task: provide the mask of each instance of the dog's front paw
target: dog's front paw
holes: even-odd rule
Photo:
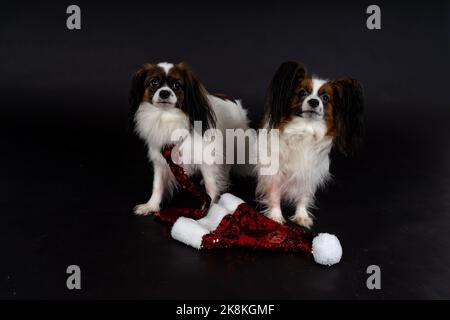
[[[272,220],[278,223],[283,224],[287,221],[284,218],[280,209],[271,209],[271,210],[267,212],[266,216]]]
[[[137,215],[142,215],[142,216],[151,214],[160,210],[160,209],[159,205],[150,203],[144,203],[146,204],[141,204],[134,207],[134,213]]]
[[[298,225],[302,226],[310,230],[313,225],[313,219],[308,215],[294,215],[290,220]]]

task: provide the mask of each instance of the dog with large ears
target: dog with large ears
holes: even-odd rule
[[[163,62],[156,64],[144,64],[135,74],[132,80],[129,101],[135,131],[148,147],[148,155],[153,164],[154,170],[152,195],[147,202],[135,207],[135,213],[139,215],[146,215],[160,210],[160,206],[163,198],[171,195],[173,190],[176,185],[175,180],[165,160],[159,152],[165,145],[177,142],[172,140],[174,132],[188,132],[182,141],[193,141],[212,129],[220,130],[225,138],[225,129],[246,129],[248,124],[246,113],[239,101],[219,95],[215,95],[208,93],[204,86],[186,63],[175,64]],[[203,149],[209,145],[200,144],[201,150],[192,149],[192,145],[183,143],[179,150],[180,154],[194,154],[182,164],[188,175],[199,171],[202,175],[206,191],[213,201],[227,188],[230,165],[221,164],[226,160],[215,163],[199,163],[193,159],[202,159]],[[217,145],[215,150],[222,150],[221,157],[226,158],[222,145]],[[195,126],[196,122],[201,124],[200,130]],[[195,143],[194,147],[200,145]]]
[[[308,228],[312,227],[313,221],[309,210],[313,205],[314,195],[318,187],[323,186],[330,176],[329,169],[330,160],[329,156],[332,146],[345,155],[353,155],[360,146],[363,132],[363,118],[364,102],[362,88],[358,81],[351,78],[345,78],[334,80],[326,80],[311,76],[303,64],[296,62],[285,62],[279,67],[270,84],[267,95],[262,127],[269,130],[279,130],[279,154],[274,156],[278,156],[279,162],[279,169],[275,175],[258,175],[257,194],[258,199],[265,205],[267,216],[280,223],[285,222],[281,209],[281,201],[286,200],[296,206],[295,214],[290,218],[293,222]]]

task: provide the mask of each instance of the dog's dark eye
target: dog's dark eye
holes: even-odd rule
[[[327,94],[323,94],[321,98],[322,98],[323,102],[328,102],[329,100],[329,96]]]
[[[150,86],[153,88],[157,88],[159,85],[159,80],[157,79],[151,79],[150,82]]]
[[[173,87],[176,91],[177,90],[181,88],[181,83],[178,81],[177,81],[173,83]]]
[[[308,94],[306,90],[303,89],[299,91],[298,94],[300,97],[306,97]]]

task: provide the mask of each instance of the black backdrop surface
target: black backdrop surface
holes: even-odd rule
[[[365,27],[367,1],[280,1],[271,2],[249,1],[158,1],[109,3],[81,1],[82,30],[70,31],[65,27],[67,3],[38,3],[2,4],[0,16],[1,167],[0,198],[0,297],[7,298],[432,298],[450,298],[450,206],[448,61],[449,27],[449,5],[445,1],[399,2],[378,1],[382,14],[382,30],[370,31]],[[332,172],[335,181],[318,195],[315,230],[337,233],[345,249],[343,261],[333,268],[322,268],[302,256],[237,250],[205,253],[199,253],[170,239],[170,228],[149,217],[132,216],[132,207],[147,200],[151,190],[151,172],[142,144],[132,137],[127,126],[127,97],[131,75],[144,62],[185,61],[190,64],[211,92],[222,92],[242,99],[254,122],[261,115],[266,86],[279,64],[286,60],[303,61],[314,74],[328,78],[348,75],[360,80],[365,89],[367,134],[363,150],[357,159],[345,159],[333,154]],[[80,265],[83,275],[81,292],[68,291],[65,286],[65,268],[72,263]],[[382,269],[382,290],[366,289],[366,267],[373,263]],[[236,181],[231,190],[252,201],[254,181]]]

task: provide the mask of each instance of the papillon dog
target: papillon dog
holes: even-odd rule
[[[194,136],[201,136],[211,129],[217,129],[225,134],[225,129],[246,129],[248,124],[246,112],[239,101],[220,95],[209,94],[198,78],[185,63],[173,64],[164,62],[156,64],[144,64],[135,74],[132,81],[129,99],[135,131],[148,147],[148,156],[152,163],[154,169],[152,194],[147,203],[137,205],[133,211],[138,215],[146,215],[160,210],[160,206],[164,197],[171,195],[173,190],[176,185],[174,177],[160,151],[165,145],[174,143],[173,138],[174,132],[178,130],[188,132],[188,136],[194,141]],[[191,175],[197,172],[201,173],[206,191],[214,203],[227,186],[230,166],[225,164],[197,162],[189,158],[188,162],[183,155],[179,158],[186,163],[181,163],[187,174]],[[184,149],[177,150],[181,154],[189,154],[192,146],[184,144]],[[195,159],[208,145],[193,150]],[[218,152],[220,157],[225,157],[224,152]],[[201,125],[200,129],[196,126],[197,122]]]
[[[267,216],[280,223],[285,223],[280,204],[283,200],[295,205],[295,214],[290,218],[294,223],[309,228],[313,225],[313,220],[309,210],[313,205],[314,197],[317,188],[323,185],[329,178],[330,152],[333,147],[345,155],[353,154],[360,144],[363,130],[363,123],[362,118],[364,105],[362,87],[355,79],[345,78],[334,80],[325,80],[310,75],[303,64],[295,62],[284,62],[278,69],[271,82],[266,99],[266,103],[262,127],[268,130],[279,129],[279,170],[273,175],[258,175],[257,194],[258,199],[265,205]]]

